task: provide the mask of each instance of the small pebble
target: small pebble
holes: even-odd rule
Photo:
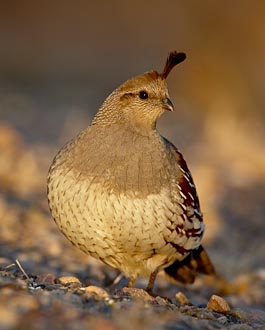
[[[168,301],[166,299],[159,296],[158,295],[155,299],[156,303],[161,306],[167,306],[168,305]]]
[[[180,292],[177,292],[175,296],[177,301],[182,305],[192,305],[189,300],[183,293],[179,291]]]
[[[109,294],[105,290],[100,287],[95,286],[91,285],[89,286],[88,286],[84,288],[82,288],[82,292],[83,290],[85,294],[90,295],[95,295],[100,298],[103,299],[109,298]]]
[[[58,283],[64,285],[68,286],[66,285],[76,284],[81,286],[81,283],[79,279],[75,277],[69,276],[64,276],[59,278],[58,279]]]
[[[241,320],[242,321],[246,321],[248,318],[248,316],[246,312],[241,309],[237,308],[238,309],[234,309],[232,315],[237,318]]]
[[[122,295],[129,296],[135,299],[146,301],[154,301],[154,298],[145,291],[145,290],[137,288],[125,287],[120,291]]]
[[[36,282],[38,283],[49,284],[55,284],[56,282],[56,278],[53,274],[47,273],[49,274],[44,274],[37,276]]]
[[[222,324],[226,324],[228,320],[226,316],[222,316],[218,318],[217,317],[217,321]]]
[[[226,300],[221,297],[216,295],[212,295],[207,305],[207,308],[213,311],[223,313],[227,313],[231,310]]]

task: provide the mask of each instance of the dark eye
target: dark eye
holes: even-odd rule
[[[139,95],[140,99],[147,99],[148,97],[148,93],[145,91],[143,90],[139,92]]]

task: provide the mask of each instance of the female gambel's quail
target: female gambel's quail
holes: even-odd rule
[[[119,270],[130,279],[129,286],[133,285],[138,276],[149,276],[147,290],[151,293],[157,272],[163,270],[172,278],[185,283],[192,283],[197,273],[214,274],[214,268],[201,244],[204,226],[194,183],[183,156],[172,143],[160,135],[156,129],[156,122],[165,110],[173,111],[173,105],[169,97],[166,79],[172,68],[185,59],[185,53],[171,52],[162,73],[151,71],[128,80],[111,93],[100,108],[91,124],[59,151],[51,166],[48,177],[48,198],[51,211],[56,223],[64,235],[76,246],[86,253]]]

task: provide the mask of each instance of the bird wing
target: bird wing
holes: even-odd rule
[[[200,221],[202,223],[203,218],[200,209],[200,204],[192,176],[182,155],[174,145],[166,139],[163,138],[166,145],[174,155],[178,164],[179,169],[181,172],[179,176],[178,185],[179,192],[182,198],[181,206],[183,210],[182,216],[187,220],[192,223],[195,219]],[[210,274],[215,274],[215,270],[213,265],[202,245],[200,245],[192,251],[181,261],[176,261],[171,265],[164,269],[167,275],[173,279],[185,283],[193,283],[197,273]],[[186,236],[201,237],[203,234],[203,230],[204,226],[201,223],[201,228],[192,228],[186,230]]]
[[[166,146],[171,151],[175,158],[180,172],[176,176],[178,175],[177,186],[179,193],[182,198],[180,205],[183,210],[183,216],[185,216],[185,220],[187,220],[192,223],[195,219],[201,222],[203,221],[203,217],[200,208],[199,198],[198,197],[193,179],[186,163],[182,155],[174,145],[170,142],[167,139],[163,138]],[[196,233],[195,229],[191,229],[190,234]]]

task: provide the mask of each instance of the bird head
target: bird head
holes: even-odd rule
[[[102,123],[103,124],[109,124],[119,122],[138,130],[151,130],[155,129],[157,120],[165,110],[173,111],[174,108],[169,96],[166,79],[172,69],[178,64],[185,60],[186,56],[184,53],[179,53],[175,51],[169,54],[162,73],[158,73],[157,71],[150,71],[141,75],[132,78],[126,81],[111,93],[102,105],[92,124]]]

